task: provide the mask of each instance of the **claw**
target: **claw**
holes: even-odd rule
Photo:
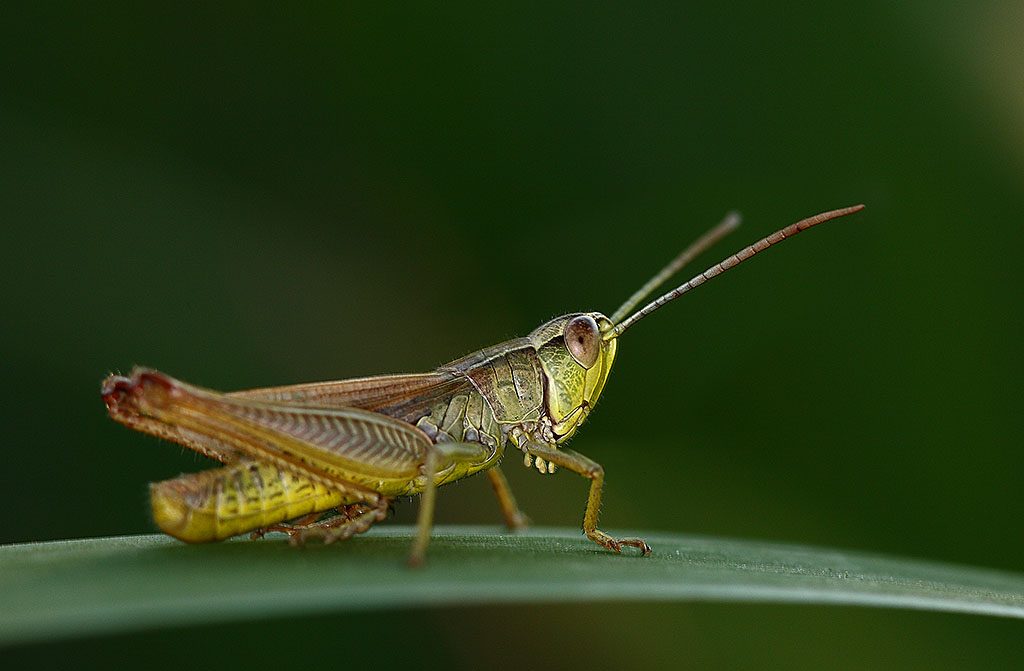
[[[621,553],[623,547],[635,547],[640,550],[642,556],[650,556],[652,551],[649,545],[641,539],[637,538],[631,538],[617,539],[610,536],[604,532],[599,530],[586,533],[590,539],[602,546],[617,553]]]
[[[524,453],[524,465],[528,468],[532,467],[533,466],[532,457],[529,453]]]
[[[630,547],[634,547],[640,550],[642,556],[650,556],[652,552],[651,547],[646,542],[641,539],[633,538],[627,539],[618,539],[616,542],[617,547],[616,551],[620,553],[623,546]]]
[[[537,469],[540,473],[545,473],[547,470],[547,463],[542,457],[538,456],[535,459],[535,465]]]

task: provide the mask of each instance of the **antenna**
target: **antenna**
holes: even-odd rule
[[[729,212],[718,225],[708,231],[689,246],[637,291],[622,305],[615,312],[610,318],[613,325],[621,320],[642,301],[650,295],[655,289],[680,270],[696,257],[741,224],[741,216],[735,212]]]
[[[825,222],[860,211],[864,208],[863,203],[814,215],[779,230],[732,255],[683,284],[646,305],[626,319],[618,323],[604,334],[603,339],[610,340],[619,336],[639,320],[655,311],[664,305],[770,247],[807,229]]]

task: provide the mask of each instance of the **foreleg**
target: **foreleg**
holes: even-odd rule
[[[623,546],[637,547],[645,557],[651,554],[651,549],[646,542],[638,538],[628,538],[616,539],[597,528],[604,478],[604,468],[594,461],[574,451],[560,449],[531,441],[527,447],[528,452],[535,457],[541,457],[548,462],[567,469],[589,479],[591,483],[583,524],[583,529],[588,538],[606,548],[620,553]]]

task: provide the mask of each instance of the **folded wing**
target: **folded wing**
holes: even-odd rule
[[[104,399],[113,418],[135,428],[173,440],[175,435],[197,436],[217,447],[212,456],[219,452],[229,457],[220,460],[230,462],[242,457],[265,461],[313,475],[325,482],[352,483],[365,486],[385,495],[404,492],[412,480],[421,475],[420,469],[433,442],[422,431],[403,421],[367,409],[313,404],[311,393],[304,396],[298,391],[266,393],[264,397],[273,399],[251,398],[260,394],[223,394],[190,385],[153,370],[136,369],[130,377],[112,376],[104,383]]]
[[[233,392],[226,395],[232,398],[330,408],[357,408],[387,415],[411,424],[430,412],[436,403],[444,401],[471,387],[471,383],[464,376],[452,371],[442,371],[420,374],[387,375],[328,382],[322,382],[263,388]]]

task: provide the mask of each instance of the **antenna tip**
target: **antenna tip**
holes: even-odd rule
[[[824,212],[819,215],[828,219],[832,219],[844,216],[858,212],[865,208],[865,204],[858,204],[850,206],[844,207]]]
[[[723,232],[728,232],[737,228],[742,222],[742,215],[737,211],[734,210],[727,212],[721,224],[721,228]]]

